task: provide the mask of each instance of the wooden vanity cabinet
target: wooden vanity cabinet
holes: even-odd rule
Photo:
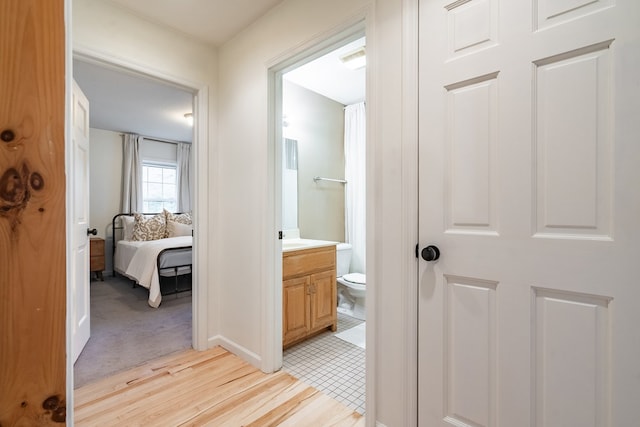
[[[325,329],[336,330],[337,322],[336,255],[336,246],[331,246],[283,252],[283,348],[296,343]]]

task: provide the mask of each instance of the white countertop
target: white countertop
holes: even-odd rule
[[[306,249],[337,245],[340,242],[331,241],[319,240],[296,238],[292,238],[288,239],[282,239],[282,251],[285,252]]]

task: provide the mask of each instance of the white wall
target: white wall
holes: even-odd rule
[[[151,23],[131,14],[126,10],[112,3],[102,0],[73,0],[73,52],[91,51],[92,55],[101,54],[110,59],[119,59],[134,67],[138,65],[172,76],[199,84],[215,82],[215,70],[216,64],[214,48],[187,36],[183,33]]]
[[[367,298],[374,305],[377,340],[374,347],[368,349],[368,368],[375,371],[375,384],[368,384],[368,391],[375,390],[369,401],[374,403],[376,420],[389,426],[411,425],[416,419],[407,411],[409,359],[406,352],[411,340],[406,333],[407,291],[418,284],[402,280],[407,263],[416,258],[411,253],[416,242],[407,245],[406,230],[402,225],[406,218],[403,183],[402,74],[402,0],[378,0],[374,3],[362,0],[291,0],[285,1],[219,50],[219,85],[220,91],[219,137],[220,171],[220,205],[226,208],[219,213],[220,240],[228,253],[242,255],[229,257],[217,268],[218,283],[223,284],[218,295],[225,302],[220,308],[220,329],[228,339],[261,356],[261,318],[270,268],[267,264],[272,230],[269,221],[269,174],[267,66],[296,53],[298,47],[323,34],[327,35],[359,13],[364,7],[375,5],[369,25],[373,32],[367,34],[370,77],[367,104],[370,115],[368,131],[372,170],[368,171],[368,261],[368,281],[376,292]],[[374,414],[374,408],[368,408],[368,414]]]
[[[344,241],[345,225],[344,208],[344,184],[322,181],[314,182],[313,177],[318,176],[336,179],[344,179],[344,105],[295,84],[283,81],[283,110],[290,124],[285,131],[285,136],[298,140],[298,227],[302,238],[338,241]]]
[[[206,204],[204,217],[198,218],[206,232],[206,240],[211,241],[207,274],[208,298],[208,337],[220,336],[255,355],[258,361],[263,357],[261,318],[267,278],[273,267],[266,264],[272,230],[269,221],[269,178],[267,65],[296,52],[298,46],[330,33],[359,16],[369,7],[370,28],[374,31],[367,34],[369,65],[368,95],[370,159],[373,169],[368,172],[368,237],[372,235],[367,252],[368,278],[376,292],[367,299],[376,309],[375,328],[378,332],[375,346],[368,348],[368,369],[375,372],[375,394],[367,396],[374,403],[376,420],[388,426],[412,425],[412,418],[407,415],[408,365],[406,327],[407,295],[416,284],[403,281],[412,250],[401,226],[406,220],[404,190],[407,186],[403,161],[402,7],[406,0],[286,0],[216,52],[207,46],[129,15],[111,4],[97,0],[73,0],[73,27],[74,49],[97,53],[137,67],[147,67],[177,78],[206,84],[210,89],[209,137],[205,161],[209,167],[201,169],[199,202]]]
[[[122,138],[119,133],[94,128],[90,128],[90,135],[90,227],[98,229],[98,236],[105,239],[105,265],[107,273],[112,271],[112,236],[111,225],[113,216],[119,212],[121,200],[122,176]]]
[[[271,292],[265,288],[272,278],[268,277],[274,266],[268,265],[269,250],[268,246],[276,231],[269,219],[270,206],[274,206],[269,194],[269,156],[273,154],[268,147],[268,64],[287,51],[340,24],[363,8],[368,2],[361,0],[335,0],[319,2],[314,0],[299,0],[283,2],[221,48],[219,52],[219,125],[219,157],[224,160],[219,163],[220,189],[220,205],[225,207],[219,214],[220,239],[227,254],[237,254],[219,265],[217,282],[222,284],[219,295],[224,304],[219,307],[220,329],[226,337],[262,358],[262,300]]]

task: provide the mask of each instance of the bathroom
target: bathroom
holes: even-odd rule
[[[336,260],[336,286],[337,332],[325,332],[286,349],[284,353],[284,369],[303,380],[359,411],[364,414],[365,282],[365,113],[364,108],[365,86],[364,47],[366,41],[362,37],[347,43],[324,56],[284,74],[282,88],[283,129],[282,162],[282,202],[283,252],[300,240],[337,243]],[[330,364],[330,359],[338,357],[345,362],[339,368]],[[361,63],[344,65],[345,59],[355,59]],[[332,67],[331,62],[342,68],[338,74]],[[309,75],[317,76],[310,80]]]

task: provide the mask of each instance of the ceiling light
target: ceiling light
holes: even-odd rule
[[[184,116],[187,121],[190,124],[188,125],[193,125],[193,114],[191,113],[185,113]]]
[[[356,70],[366,66],[366,56],[365,45],[356,50],[345,54],[339,57],[341,61],[348,69]]]

